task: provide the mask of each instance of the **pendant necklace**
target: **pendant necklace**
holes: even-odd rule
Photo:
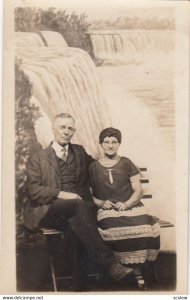
[[[100,164],[101,164],[105,167],[106,167],[108,172],[110,184],[113,184],[114,183],[112,171],[113,171],[113,168],[109,168],[112,167],[120,160],[120,156],[117,155],[115,159],[114,160],[108,159],[110,160],[106,160],[105,158],[99,160]]]

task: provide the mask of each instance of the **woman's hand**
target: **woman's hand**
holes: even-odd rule
[[[126,203],[121,202],[117,202],[115,205],[115,208],[119,211],[123,211],[127,209],[127,207]]]
[[[106,200],[102,207],[102,209],[107,210],[108,210],[115,207],[115,204],[112,202],[108,200]]]

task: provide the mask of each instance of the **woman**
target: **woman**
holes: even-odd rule
[[[99,142],[103,151],[103,156],[99,160],[92,163],[90,167],[90,180],[94,201],[98,209],[97,215],[99,231],[103,239],[111,248],[122,264],[129,264],[133,266],[139,288],[146,289],[146,285],[141,271],[143,264],[147,261],[152,261],[156,260],[160,246],[159,225],[147,212],[141,200],[143,193],[140,181],[140,176],[139,171],[135,165],[126,157],[120,157],[117,153],[119,147],[121,143],[121,133],[118,129],[112,128],[106,128],[100,133]]]

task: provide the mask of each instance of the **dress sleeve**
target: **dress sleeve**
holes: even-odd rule
[[[139,170],[138,169],[131,160],[130,162],[130,173],[129,177],[132,177],[138,174],[139,174]]]

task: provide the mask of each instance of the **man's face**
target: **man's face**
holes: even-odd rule
[[[71,118],[60,118],[62,117],[58,118],[54,121],[53,128],[54,138],[56,142],[63,146],[69,143],[74,134],[75,130],[75,123],[73,119]]]

